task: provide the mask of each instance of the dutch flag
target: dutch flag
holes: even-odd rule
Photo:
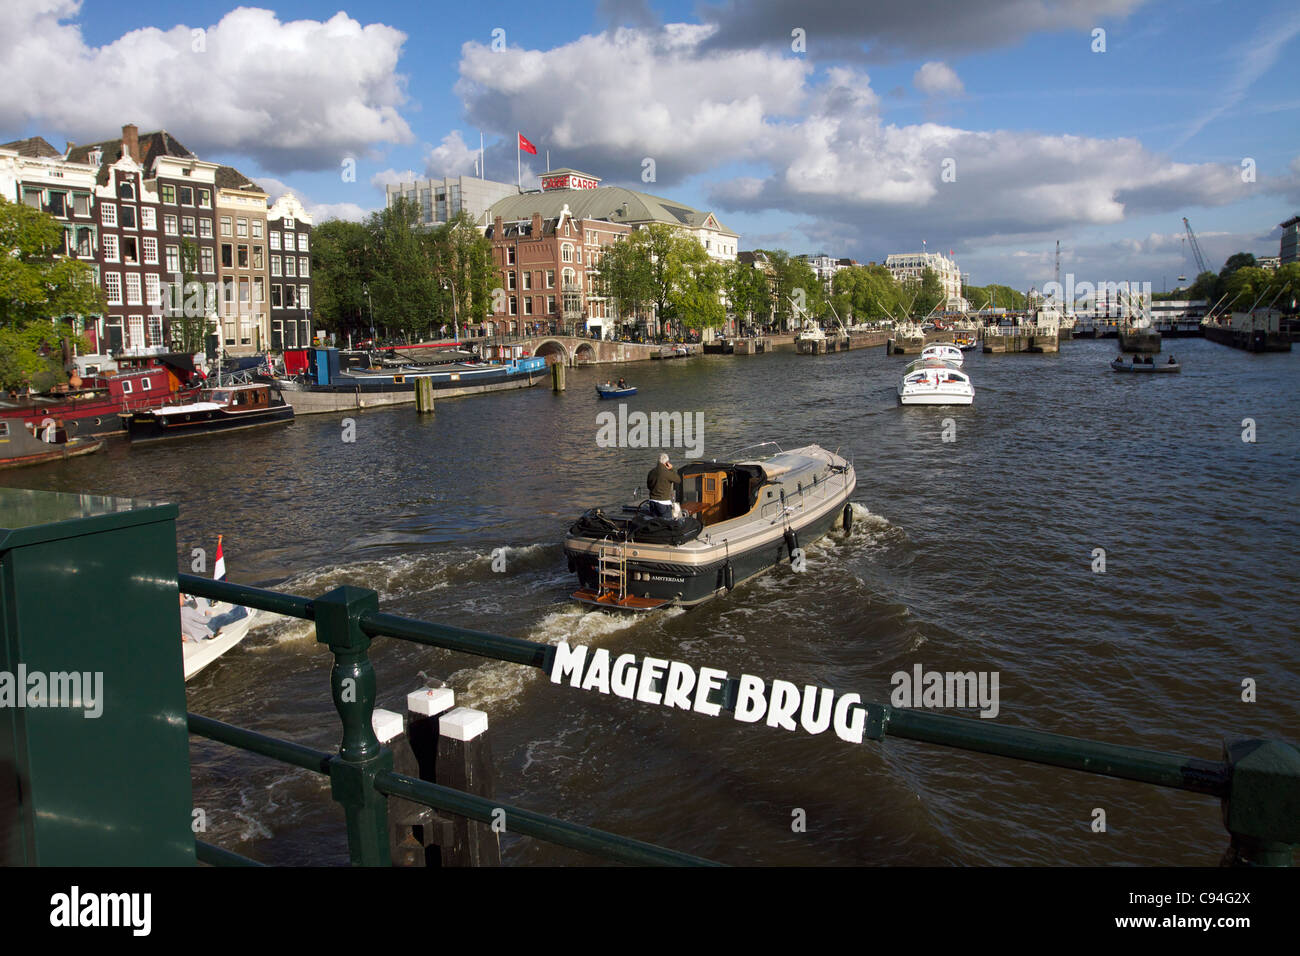
[[[219,535],[216,553],[214,572],[214,580],[224,581],[226,577],[226,572],[224,558],[222,550],[222,535]]]

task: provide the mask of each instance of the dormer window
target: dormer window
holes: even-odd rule
[[[119,194],[121,199],[128,200],[134,200],[135,194],[133,184],[129,182],[122,182],[120,186]]]

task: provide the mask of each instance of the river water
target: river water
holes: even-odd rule
[[[977,398],[973,408],[898,408],[894,389],[905,360],[876,348],[826,356],[721,356],[569,370],[567,393],[528,390],[440,402],[431,417],[404,406],[355,414],[355,441],[344,441],[343,414],[307,416],[288,426],[149,448],[114,442],[105,454],[0,476],[4,485],[172,500],[179,504],[178,566],[223,535],[229,578],[312,596],[344,582],[375,588],[391,612],[553,643],[562,640],[889,700],[892,674],[914,670],[998,672],[998,722],[1218,760],[1225,736],[1300,736],[1300,645],[1296,642],[1300,548],[1294,525],[1300,481],[1300,353],[1253,356],[1200,340],[1166,340],[1185,368],[1181,375],[1117,375],[1107,367],[1115,342],[1068,342],[1059,355],[966,355]],[[668,709],[550,684],[539,671],[380,639],[373,648],[382,705],[397,710],[426,676],[447,681],[462,703],[488,711],[500,801],[736,864],[1216,864],[1227,842],[1216,801],[1207,797],[894,739],[860,744]],[[598,447],[594,382],[612,372],[639,386],[629,410],[702,412],[706,457],[769,439],[789,448],[815,441],[856,461],[855,524],[809,547],[804,574],[784,566],[697,609],[632,618],[582,610],[566,599],[574,585],[560,546],[566,527],[584,508],[630,499],[658,452]],[[193,738],[195,806],[205,809],[209,841],[268,862],[338,864],[348,859],[342,821],[324,778]],[[332,750],[340,733],[328,692],[329,657],[304,623],[276,617],[187,686],[192,711]],[[588,863],[591,857],[505,834],[502,853],[509,864]],[[505,547],[506,571],[492,571],[492,549]],[[1243,701],[1243,680],[1254,681],[1256,701]]]

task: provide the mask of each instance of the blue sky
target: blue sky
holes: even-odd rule
[[[952,250],[975,284],[999,281],[1023,288],[1050,280],[1055,240],[1062,240],[1063,270],[1087,281],[1149,280],[1157,290],[1195,269],[1182,244],[1182,216],[1189,217],[1214,268],[1235,250],[1277,255],[1277,224],[1300,210],[1300,95],[1293,78],[1300,45],[1300,5],[1274,0],[1251,4],[1128,0],[988,0],[976,5],[924,0],[870,8],[816,0],[698,4],[611,0],[586,4],[483,3],[434,9],[422,4],[381,2],[352,7],[300,2],[239,9],[227,3],[77,3],[72,0],[13,0],[13,29],[0,42],[0,62],[9,81],[0,92],[0,138],[41,134],[55,144],[113,137],[124,122],[167,129],[205,158],[233,163],[275,192],[292,188],[317,214],[359,217],[383,204],[383,184],[406,175],[469,173],[482,131],[490,178],[513,179],[516,126],[543,151],[530,170],[571,165],[605,179],[710,209],[741,236],[741,248],[776,247],[878,260],[890,252]],[[355,182],[340,174],[346,159],[356,159]],[[655,181],[641,181],[646,158],[655,162]]]

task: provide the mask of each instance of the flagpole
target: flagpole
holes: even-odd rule
[[[517,189],[521,191],[521,143],[519,130],[516,134],[517,160]]]
[[[483,134],[480,130],[480,178],[485,180],[485,160]]]
[[[546,152],[547,173],[551,172],[550,171],[549,149]]]

